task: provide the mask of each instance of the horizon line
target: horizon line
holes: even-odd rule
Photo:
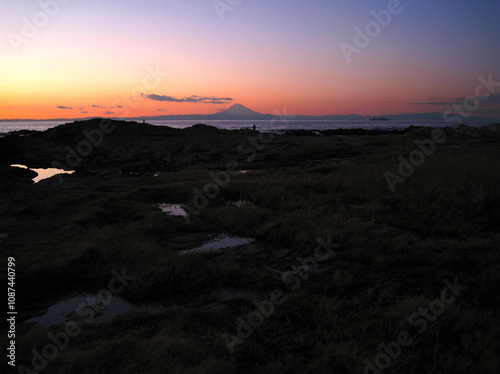
[[[188,117],[192,116],[207,117],[216,116],[219,112],[214,114],[171,114],[155,116],[137,116],[133,117],[115,116],[92,116],[84,117],[62,118],[49,118],[45,119],[29,118],[16,118],[10,119],[6,118],[0,119],[0,122],[40,121],[79,121],[88,120],[96,118],[114,119],[121,120],[163,120],[163,117]],[[309,117],[313,118],[330,117],[348,117],[353,116],[365,118],[378,117],[415,116],[429,116],[434,115],[439,116],[443,116],[443,113],[437,112],[431,112],[417,113],[413,112],[411,113],[407,113],[372,115],[362,115],[353,113],[347,114],[306,115],[301,114],[293,115],[284,115],[279,117],[289,120],[293,120],[297,117]],[[481,122],[500,121],[500,117],[477,116],[464,119],[462,121],[475,122]],[[243,121],[248,120],[270,120],[268,119],[244,118],[244,115],[239,115],[229,114],[234,116],[235,118],[224,119],[216,118],[206,118],[203,120],[239,120]],[[267,113],[265,114],[258,113],[258,115],[264,116],[277,117]],[[437,119],[428,119],[426,120],[419,120],[422,121],[440,121]],[[440,122],[449,123],[449,121],[445,121],[443,117]],[[411,121],[412,119],[400,119]],[[357,119],[350,119],[354,121]]]

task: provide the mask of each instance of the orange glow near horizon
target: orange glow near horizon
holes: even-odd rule
[[[407,76],[404,71],[393,70],[389,73],[376,66],[353,76],[348,75],[346,71],[332,72],[317,71],[302,75],[290,68],[280,72],[270,67],[251,70],[243,65],[245,73],[242,77],[226,69],[227,65],[207,72],[195,63],[188,68],[199,68],[194,74],[175,66],[169,70],[161,70],[169,74],[161,82],[147,81],[153,88],[146,90],[142,84],[148,74],[146,70],[119,68],[107,65],[100,68],[95,62],[77,63],[70,60],[65,64],[57,63],[53,66],[35,68],[38,63],[26,61],[21,65],[28,74],[13,75],[4,80],[4,90],[0,94],[0,119],[32,119],[77,118],[97,116],[122,117],[132,117],[180,114],[213,114],[237,102],[261,113],[273,113],[275,107],[279,110],[286,106],[288,114],[318,115],[341,114],[377,115],[410,112],[430,112],[439,109],[430,105],[413,105],[408,103],[432,96],[447,97],[457,96],[449,82],[441,82],[429,90],[429,83],[422,82],[419,76]],[[170,96],[178,99],[195,95],[202,96],[229,97],[234,100],[221,104],[157,101],[140,97],[140,93]],[[413,87],[411,97],[401,95],[401,83],[405,87]],[[8,60],[0,63],[0,69],[12,70]],[[266,87],[261,84],[262,80],[268,82]],[[475,81],[469,80],[472,88]],[[117,104],[126,108],[116,108]]]
[[[212,114],[237,103],[263,114],[273,114],[275,109],[292,114],[313,115],[358,114],[363,116],[406,113],[444,112],[463,97],[474,95],[479,76],[498,72],[498,54],[484,52],[492,49],[497,23],[482,21],[480,29],[468,17],[470,5],[463,3],[465,8],[450,15],[450,6],[418,3],[394,17],[393,21],[348,61],[339,46],[343,42],[354,43],[354,26],[363,28],[370,14],[372,5],[352,3],[348,6],[322,1],[305,6],[279,0],[265,6],[257,2],[236,7],[222,23],[210,1],[195,8],[186,3],[163,3],[122,1],[120,7],[94,0],[61,6],[60,13],[15,51],[9,42],[9,34],[22,32],[22,19],[40,10],[37,2],[13,3],[8,6],[10,15],[0,27],[2,34],[8,36],[0,41],[3,53],[0,63],[0,119],[32,119],[77,118],[98,116],[125,117],[196,114]],[[178,101],[194,95],[207,98],[230,99],[221,104]],[[486,21],[494,12],[493,5],[473,4],[474,9],[481,7]],[[166,101],[156,101],[141,95],[157,95]],[[423,14],[426,20],[425,28],[420,27]],[[443,24],[443,16],[455,18]],[[499,113],[491,105],[488,113]],[[483,106],[473,115],[481,116]]]

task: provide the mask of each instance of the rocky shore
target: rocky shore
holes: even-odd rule
[[[69,170],[89,171],[103,169],[119,169],[125,172],[155,172],[171,170],[184,166],[233,160],[242,161],[252,154],[252,146],[258,154],[251,160],[257,162],[266,160],[291,147],[306,143],[318,144],[317,137],[331,137],[333,141],[346,142],[345,135],[355,139],[365,136],[384,135],[403,135],[413,134],[423,137],[430,136],[432,128],[418,127],[411,126],[404,130],[373,130],[357,129],[315,130],[286,130],[283,135],[255,132],[247,129],[241,130],[220,130],[215,127],[199,124],[186,129],[181,129],[130,122],[101,119],[94,119],[61,125],[43,132],[31,131],[22,131],[14,132],[0,140],[0,164],[2,168],[14,163],[43,168],[54,167]],[[449,138],[457,138],[500,137],[500,124],[493,124],[478,128],[457,124],[444,129]]]
[[[287,360],[288,352],[307,352],[307,357],[325,357],[339,364],[339,372],[363,372],[365,359],[376,357],[380,343],[395,341],[402,328],[412,332],[413,346],[397,361],[404,372],[426,372],[438,350],[442,358],[443,372],[460,372],[459,368],[479,364],[484,372],[497,372],[499,341],[488,333],[498,326],[498,250],[500,223],[500,178],[497,166],[500,153],[500,123],[476,128],[460,125],[442,128],[438,139],[434,128],[413,127],[403,130],[301,130],[267,133],[245,130],[223,130],[200,124],[183,130],[131,122],[96,119],[67,124],[43,132],[21,131],[0,138],[0,253],[16,258],[19,318],[18,360],[30,366],[33,347],[41,349],[51,342],[48,337],[63,332],[61,321],[52,326],[27,321],[51,320],[50,312],[66,305],[56,320],[76,322],[81,330],[55,360],[47,359],[47,373],[76,372],[90,361],[107,368],[110,358],[101,352],[128,351],[127,357],[114,357],[110,373],[124,372],[139,361],[146,372],[161,364],[179,368],[179,372],[266,372],[262,367]],[[465,286],[456,301],[439,312],[439,329],[430,324],[422,334],[407,322],[417,312],[435,304],[446,282]],[[34,183],[35,171],[9,165],[20,164],[33,168],[54,168],[76,171]],[[115,290],[114,305],[102,300],[88,302]],[[307,364],[299,360],[294,365],[307,373]],[[72,304],[84,300],[83,311]],[[388,185],[387,173],[394,177]]]

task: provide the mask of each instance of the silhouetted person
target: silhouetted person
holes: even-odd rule
[[[254,123],[253,127],[253,131],[256,131],[256,126]]]

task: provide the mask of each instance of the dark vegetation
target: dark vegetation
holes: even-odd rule
[[[43,372],[54,373],[360,373],[383,352],[379,343],[393,343],[404,329],[414,338],[383,373],[500,373],[499,305],[500,269],[500,142],[494,131],[471,134],[457,127],[447,130],[448,139],[403,183],[397,184],[395,192],[390,191],[383,172],[398,170],[398,155],[406,156],[416,148],[413,140],[430,136],[429,129],[413,128],[405,132],[347,136],[303,134],[278,137],[262,151],[267,155],[248,164],[233,148],[252,133],[204,129],[204,143],[213,143],[214,157],[188,165],[171,164],[156,178],[149,170],[120,178],[109,162],[104,174],[96,160],[94,174],[85,166],[56,186],[53,178],[35,185],[2,179],[2,231],[8,234],[0,245],[4,265],[8,256],[16,257],[19,318],[26,318],[43,304],[71,292],[106,289],[113,269],[123,269],[136,277],[120,296],[134,303],[184,304],[182,309],[158,313],[138,312],[120,316],[103,325],[86,324]],[[238,317],[245,317],[257,307],[247,299],[213,304],[192,301],[220,289],[238,289],[259,292],[265,300],[273,289],[283,290],[287,300],[230,354],[222,336],[226,332],[236,335]],[[208,173],[224,171],[231,156],[252,172],[231,177],[230,183],[197,215],[190,216],[190,222],[161,213],[157,204],[166,202],[193,205],[194,190],[214,181]],[[312,274],[294,291],[268,268],[291,271],[299,259],[313,255],[319,237],[341,245],[322,265],[327,271]],[[411,316],[440,296],[446,281],[455,282],[468,287],[421,334],[408,322]],[[177,251],[199,246],[209,234],[222,232],[258,239],[257,243],[234,250],[178,257]],[[30,366],[33,348],[40,350],[49,342],[46,334],[62,331],[63,327],[22,327],[17,339],[18,363]],[[172,148],[200,147],[195,129],[183,134],[183,144],[166,136]],[[243,200],[251,203],[239,208],[230,203]],[[10,145],[9,163],[18,148]],[[2,285],[8,282],[3,272]]]

